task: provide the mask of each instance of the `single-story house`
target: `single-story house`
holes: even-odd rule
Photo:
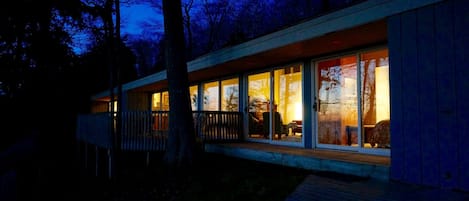
[[[306,150],[323,150],[340,153],[356,153],[365,158],[380,157],[388,160],[387,171],[379,172],[381,178],[415,184],[469,191],[469,150],[465,144],[469,137],[469,118],[465,114],[469,109],[469,102],[468,30],[469,21],[467,0],[372,0],[359,3],[231,47],[225,48],[187,62],[191,86],[189,87],[198,133],[208,139],[232,140]],[[162,71],[122,85],[123,95],[120,103],[126,125],[122,135],[123,149],[156,150],[157,138],[165,134],[169,104],[166,72]],[[110,91],[104,91],[92,97],[94,115],[86,115],[79,121],[77,137],[102,147],[110,147],[109,136],[104,135],[109,129],[90,126],[92,121],[112,121],[109,114],[99,116],[100,112],[108,112],[110,107]],[[147,140],[138,148],[130,142],[130,133],[145,136]],[[348,173],[345,167],[334,169],[339,172]],[[87,132],[94,133],[93,137],[87,137]]]

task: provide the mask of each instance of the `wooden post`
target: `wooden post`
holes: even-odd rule
[[[113,164],[111,151],[108,147],[107,151],[108,161],[108,179],[112,179],[113,172],[112,171],[112,164]]]
[[[98,171],[99,155],[99,150],[97,145],[95,145],[95,174],[96,178],[98,175]]]
[[[149,167],[150,156],[150,152],[148,150],[146,153],[146,167]]]

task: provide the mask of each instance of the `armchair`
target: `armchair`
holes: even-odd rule
[[[281,135],[287,133],[284,128],[285,127],[282,122],[281,117],[279,112],[275,112],[273,113],[274,123],[274,134],[278,134],[278,138],[281,139]],[[264,137],[266,137],[267,138],[269,134],[270,120],[270,112],[264,112],[263,115],[263,129]]]

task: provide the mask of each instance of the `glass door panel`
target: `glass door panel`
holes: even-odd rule
[[[248,101],[247,106],[248,104],[248,137],[251,138],[265,139],[269,139],[268,127],[265,126],[264,121],[263,113],[268,111],[269,99],[271,91],[270,82],[270,72],[266,72],[264,73],[254,74],[248,76]]]
[[[273,108],[278,114],[279,118],[273,118],[273,130],[276,131],[274,134],[276,140],[295,142],[302,142],[302,121],[303,117],[302,96],[302,64],[295,64],[274,70],[274,93]]]
[[[363,148],[383,148],[390,149],[390,101],[388,51],[385,49],[375,51],[367,52],[360,55],[361,88],[362,113],[361,111],[362,118]]]
[[[357,74],[356,57],[355,55],[322,61],[317,63],[317,88],[316,92],[318,101],[317,116],[317,140],[318,144],[322,144],[346,146],[357,146],[359,142],[357,132],[358,121],[357,88]]]

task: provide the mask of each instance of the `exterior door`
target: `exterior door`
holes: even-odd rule
[[[268,119],[264,119],[264,114],[268,112],[270,103],[271,85],[271,79],[270,72],[264,72],[262,73],[248,75],[247,80],[247,91],[248,95],[247,102],[248,110],[247,114],[248,124],[248,138],[253,139],[270,139],[269,130],[268,126],[266,126],[268,122],[264,122]]]
[[[316,63],[316,77],[317,123],[317,130],[316,141],[318,147],[329,147],[333,146],[348,147],[359,147],[360,137],[357,133],[358,123],[357,69],[357,57],[353,55],[324,60],[320,61]]]
[[[247,100],[248,110],[247,114],[248,124],[248,134],[250,139],[264,139],[274,143],[280,142],[285,143],[297,144],[303,142],[303,134],[302,123],[303,119],[302,100],[302,71],[303,67],[302,63],[295,63],[278,67],[265,72],[253,74],[247,76]]]

